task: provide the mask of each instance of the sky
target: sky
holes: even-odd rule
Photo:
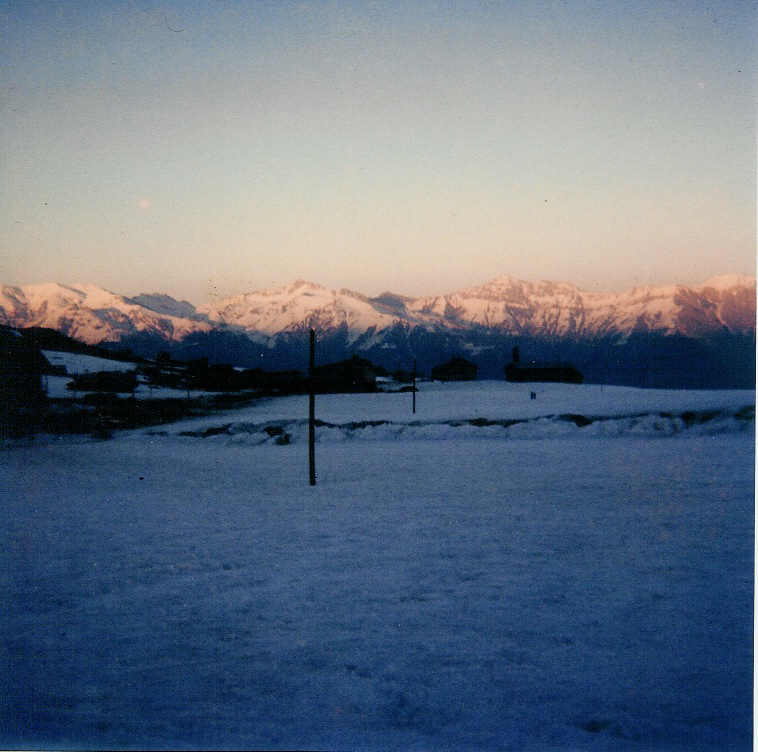
[[[521,279],[567,281],[589,290],[620,290],[642,284],[695,284],[721,273],[756,274],[756,122],[758,2],[426,0],[415,2],[295,2],[264,0],[189,2],[130,0],[57,3],[13,0],[0,3],[0,284],[91,282],[125,295],[159,291],[199,304],[219,297],[283,285],[300,278],[374,295],[386,290],[408,295],[445,293],[507,274]]]

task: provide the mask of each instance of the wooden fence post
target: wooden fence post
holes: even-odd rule
[[[310,333],[309,385],[309,484],[313,487],[316,483],[315,460],[315,373],[315,331],[311,328]]]

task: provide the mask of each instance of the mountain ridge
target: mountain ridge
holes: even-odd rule
[[[331,289],[302,279],[283,286],[222,299],[197,307],[159,292],[125,297],[91,284],[62,285],[55,283],[0,288],[0,323],[16,327],[47,327],[85,342],[154,358],[162,351],[179,360],[206,358],[211,362],[268,370],[307,370],[309,328],[318,330],[318,362],[325,363],[359,355],[391,371],[409,369],[417,362],[420,374],[455,355],[475,362],[480,377],[501,378],[514,346],[519,345],[523,359],[572,362],[590,382],[671,388],[753,388],[755,384],[755,333],[756,297],[755,278],[725,274],[695,286],[678,285],[640,286],[620,292],[587,292],[567,282],[525,282],[503,274],[487,283],[440,295],[410,297],[388,292],[372,297],[347,289]]]
[[[126,297],[89,283],[64,284],[52,283],[0,287],[0,322],[12,326],[45,326],[94,344],[113,342],[130,335],[151,334],[173,342],[196,333],[220,329],[243,333],[261,341],[311,328],[326,332],[346,328],[350,343],[400,325],[440,331],[484,330],[519,336],[591,338],[613,335],[620,337],[645,331],[699,337],[715,332],[744,333],[755,330],[755,278],[742,275],[720,275],[695,286],[678,285],[638,286],[618,293],[585,291],[568,282],[524,281],[502,274],[486,283],[441,295],[411,297],[389,292],[373,297],[345,288],[335,290],[303,279],[278,287],[245,293],[198,306],[158,292]]]

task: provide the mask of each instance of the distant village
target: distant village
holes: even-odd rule
[[[436,381],[468,381],[477,379],[477,365],[463,357],[456,356],[433,367],[429,375],[414,372],[415,367],[390,373],[384,368],[356,355],[338,362],[317,365],[311,374],[297,370],[265,371],[259,368],[239,368],[226,364],[210,364],[207,358],[185,361],[174,360],[164,351],[154,359],[137,358],[129,352],[114,352],[81,343],[55,331],[41,328],[18,329],[2,326],[0,330],[0,401],[2,405],[0,436],[5,437],[21,436],[34,431],[107,433],[112,429],[166,422],[210,410],[227,408],[263,396],[315,393],[343,393],[414,390],[416,378],[430,378]],[[506,380],[516,382],[560,381],[581,384],[583,375],[569,364],[544,364],[521,361],[519,347],[514,347],[512,361],[503,368]],[[53,351],[84,355],[124,363],[122,368],[69,372],[65,365],[51,363],[44,353]],[[51,379],[65,380],[65,394],[52,395],[48,386]]]

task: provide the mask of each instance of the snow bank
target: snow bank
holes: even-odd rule
[[[632,436],[651,438],[674,436],[685,433],[692,435],[716,435],[726,433],[754,433],[754,410],[748,407],[735,411],[686,411],[678,416],[668,413],[654,413],[621,417],[611,416],[588,418],[577,413],[518,420],[502,420],[474,419],[467,421],[452,420],[432,422],[356,421],[340,424],[318,421],[315,434],[317,443],[352,441],[496,439],[526,440],[574,437],[605,439]],[[212,425],[205,418],[200,428],[166,428],[148,430],[149,435],[173,435],[239,444],[257,445],[267,443],[286,445],[307,441],[308,422],[304,419],[256,423],[244,421],[223,422]]]

